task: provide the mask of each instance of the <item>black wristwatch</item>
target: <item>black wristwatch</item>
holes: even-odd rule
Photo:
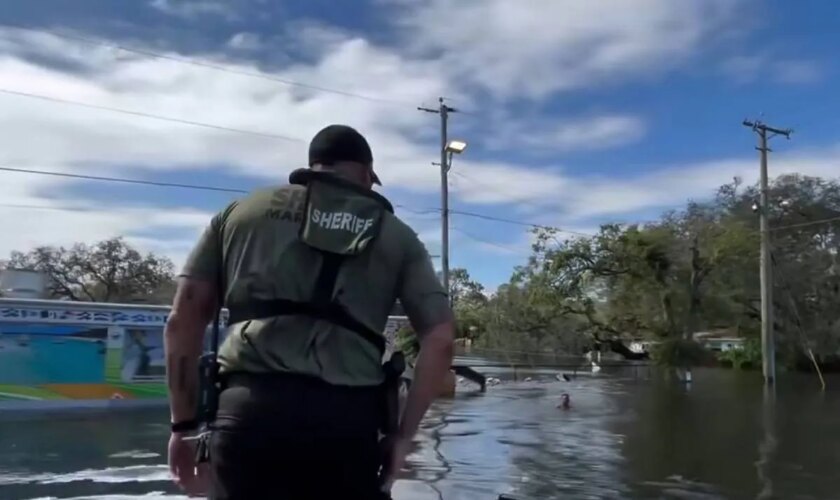
[[[188,432],[196,430],[199,428],[199,424],[198,420],[194,419],[182,421],[176,422],[171,424],[171,432],[175,433]]]

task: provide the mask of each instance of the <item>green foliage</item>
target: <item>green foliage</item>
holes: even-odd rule
[[[477,345],[495,348],[576,353],[595,340],[643,338],[660,340],[659,362],[684,365],[699,362],[708,357],[691,341],[697,332],[728,327],[745,337],[756,333],[760,328],[758,215],[751,208],[758,195],[756,187],[743,188],[737,180],[720,188],[715,199],[705,203],[689,203],[683,210],[667,213],[657,221],[641,225],[606,224],[592,237],[564,238],[562,233],[545,227],[535,230],[531,257],[491,299],[456,304],[456,314],[469,331],[479,331]],[[791,364],[800,359],[805,345],[824,357],[840,352],[840,259],[840,186],[839,182],[796,176],[776,178],[771,187],[775,277],[777,353],[783,362]],[[754,360],[754,351],[743,353]]]
[[[396,350],[402,351],[406,358],[408,360],[413,363],[419,353],[420,347],[419,339],[410,327],[406,326],[401,328],[396,332],[395,341]]]
[[[450,278],[450,293],[457,320],[457,330],[456,334],[458,338],[469,338],[475,341],[486,328],[484,315],[488,299],[484,293],[484,287],[479,283],[471,279],[467,270],[462,268],[451,269]]]
[[[707,364],[711,359],[711,353],[695,341],[678,338],[669,338],[653,346],[651,350],[651,357],[658,365],[669,367],[679,367],[683,368]]]
[[[134,302],[171,303],[174,292],[174,266],[169,259],[149,253],[144,256],[121,238],[113,238],[90,245],[79,243],[70,248],[45,246],[36,248],[28,252],[12,252],[7,267],[45,272],[48,279],[48,292],[51,298],[100,302]]]
[[[754,368],[760,366],[762,362],[761,343],[757,338],[749,338],[744,344],[742,348],[731,349],[718,353],[717,358],[720,362],[738,369]]]

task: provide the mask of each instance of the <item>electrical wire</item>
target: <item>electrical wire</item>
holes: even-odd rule
[[[457,171],[453,170],[450,173],[467,181],[494,193],[508,197],[509,193],[504,192],[502,188],[494,186]],[[542,210],[556,210],[557,206],[551,206],[543,204],[539,204],[529,200],[518,199],[520,200],[510,200],[508,203],[530,206]]]
[[[5,171],[19,173],[43,175],[86,180],[102,181],[120,183],[146,185],[162,187],[170,187],[233,193],[248,194],[247,190],[201,185],[164,182],[112,177],[98,176],[39,170],[8,167],[0,166],[0,171]]]
[[[487,239],[482,238],[468,232],[459,227],[453,226],[449,226],[454,230],[460,233],[468,238],[478,242],[493,246],[507,251],[513,253],[523,253],[523,249],[491,241]]]
[[[193,66],[270,81],[288,86],[303,88],[315,91],[329,93],[381,103],[396,105],[414,105],[406,101],[380,98],[323,86],[315,85],[277,77],[261,73],[241,70],[191,58],[173,56],[138,48],[110,42],[106,42],[78,35],[62,33],[56,31],[13,24],[4,22],[4,26],[24,31],[49,35],[68,40],[76,41],[91,45],[113,49],[157,59],[170,61]]]
[[[223,131],[274,139],[279,139],[287,141],[306,143],[304,139],[277,134],[236,128],[184,119],[159,115],[137,111],[99,105],[45,95],[19,91],[10,89],[0,88],[0,93],[20,97],[43,100],[50,102],[76,106],[85,108],[111,112],[175,123],[219,130]]]
[[[452,209],[449,213],[470,217],[516,225],[538,229],[542,229],[553,230],[562,233],[570,234],[585,237],[592,237],[596,235],[571,230],[567,230],[559,227],[506,218],[492,216],[479,213]]]
[[[77,179],[165,187],[243,194],[250,192],[243,189],[227,188],[216,186],[155,181],[147,180],[89,175],[1,166],[0,171],[38,175],[52,176]],[[576,231],[568,230],[558,227],[511,219],[473,212],[451,209],[449,213],[468,217],[539,229],[547,229],[583,237],[592,237],[596,235]],[[840,216],[814,221],[771,228],[771,231],[779,231],[793,228],[804,227],[840,221]],[[425,215],[442,212],[440,208],[431,207],[425,208],[415,208],[400,204],[394,204],[394,206],[418,215]],[[460,232],[464,231],[459,228],[454,228]],[[482,242],[497,245],[488,241]],[[481,239],[473,237],[480,242]]]
[[[164,182],[147,180],[77,174],[61,172],[0,166],[0,171],[37,175],[41,175],[97,181],[166,187],[244,194],[250,192],[246,190],[214,186],[193,184]],[[483,214],[451,210],[450,212],[465,216],[533,227],[540,227],[549,228],[544,226],[499,218]],[[433,207],[423,208],[410,207],[400,204],[394,204],[394,206],[419,215],[425,215],[433,213],[440,213],[442,209]],[[560,231],[564,231],[559,228],[551,228]]]
[[[806,222],[773,227],[769,229],[769,232],[782,231],[782,230],[798,228],[807,227],[833,222],[840,222],[840,216]]]
[[[0,207],[13,209],[36,210],[51,210],[67,212],[94,212],[102,209],[96,209],[89,207],[56,206],[9,203],[0,203]]]
[[[221,126],[199,122],[184,120],[122,109],[96,105],[47,96],[16,91],[0,88],[0,93],[15,95],[74,105],[161,120],[240,133],[299,142],[306,142],[301,139],[278,135]],[[465,211],[452,209],[449,213],[492,221],[540,229],[549,229],[564,233],[588,237],[594,235],[546,225],[497,217]],[[111,179],[89,177],[82,177],[94,180],[109,180],[115,182],[124,182],[175,187],[189,187],[189,188],[243,193],[244,191],[221,188],[205,187],[154,182],[109,178]],[[30,171],[30,173],[37,173],[49,175],[60,175],[68,177],[76,177],[75,175],[43,172],[44,171]],[[0,168],[0,170],[24,171],[21,169]]]
[[[182,58],[110,42],[105,42],[81,36],[4,22],[3,26],[24,31],[43,34],[149,57],[250,77],[271,81],[286,85],[362,99],[374,102],[405,105],[414,105],[406,101],[379,98],[332,88],[309,84],[258,73],[240,70],[191,58]],[[29,98],[146,118],[267,138],[306,143],[304,139],[278,134],[242,129],[131,110],[99,105],[51,96],[0,88],[0,93]],[[247,191],[215,187],[109,178],[32,171],[37,173],[95,180],[152,185],[240,193]],[[457,210],[449,210],[453,214],[540,229],[551,229],[570,234],[589,237],[594,235],[551,226]],[[805,227],[839,221],[840,216],[819,220],[770,228],[769,232]],[[453,170],[453,174],[496,192],[502,192],[459,172]],[[532,202],[520,200],[519,203],[541,208],[545,207]],[[0,168],[7,171],[23,171],[22,169]],[[414,212],[417,213],[430,213],[436,209]],[[407,206],[399,207],[411,211]]]
[[[166,182],[127,178],[99,176],[51,171],[20,168],[0,166],[0,171],[37,175],[53,176],[57,177],[96,181],[120,183],[189,189],[242,194],[249,194],[249,190],[206,185]],[[410,207],[400,204],[394,204],[394,206],[419,215],[425,215],[433,213],[440,213],[440,208],[416,208]],[[29,208],[50,208],[61,209],[57,207],[44,206],[42,207],[36,206],[29,206]],[[28,208],[24,205],[20,205],[16,208]]]

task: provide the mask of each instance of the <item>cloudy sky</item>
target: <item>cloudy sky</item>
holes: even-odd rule
[[[286,180],[289,171],[305,164],[308,139],[330,122],[352,124],[369,138],[385,193],[435,254],[440,254],[439,173],[431,163],[437,159],[438,116],[416,110],[417,106],[435,106],[439,95],[460,111],[450,117],[451,136],[469,141],[468,150],[454,161],[450,183],[453,210],[591,233],[604,221],[644,221],[689,199],[702,199],[737,175],[752,183],[757,175],[755,136],[740,124],[747,116],[797,130],[792,141],[774,141],[772,175],[794,171],[823,176],[840,176],[840,104],[837,93],[840,3],[743,0],[598,0],[371,0],[350,3],[321,0],[75,0],[5,1],[0,22],[0,167],[213,186],[239,191]],[[0,257],[41,244],[64,245],[122,235],[141,248],[166,254],[179,265],[211,215],[240,194],[229,192],[119,184],[0,170]],[[452,217],[451,265],[464,267],[491,288],[504,281],[528,253],[528,227],[456,213]]]

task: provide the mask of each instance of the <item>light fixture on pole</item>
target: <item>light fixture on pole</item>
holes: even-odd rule
[[[758,212],[760,217],[760,275],[762,363],[763,373],[766,385],[774,385],[776,372],[775,365],[775,341],[773,299],[773,271],[769,219],[770,213],[768,167],[768,140],[774,136],[781,135],[789,139],[793,130],[773,128],[759,121],[752,121],[744,120],[743,125],[750,128],[758,134],[758,145],[757,149],[760,153],[760,187],[758,204],[753,203],[753,210]]]
[[[460,154],[466,149],[467,145],[466,141],[456,140],[450,140],[445,149],[450,153]]]
[[[441,253],[441,280],[447,293],[450,293],[449,272],[449,220],[448,183],[448,172],[450,168],[453,154],[460,154],[466,149],[467,145],[466,141],[455,140],[449,141],[448,136],[448,117],[450,113],[457,112],[454,108],[447,106],[441,96],[438,109],[419,107],[421,111],[440,114],[441,120],[440,165],[441,183],[441,230],[442,234]]]
[[[453,154],[461,154],[466,148],[468,144],[464,141],[458,140],[452,140],[447,143],[445,150],[448,155],[446,169],[446,173],[451,169],[452,163]]]

